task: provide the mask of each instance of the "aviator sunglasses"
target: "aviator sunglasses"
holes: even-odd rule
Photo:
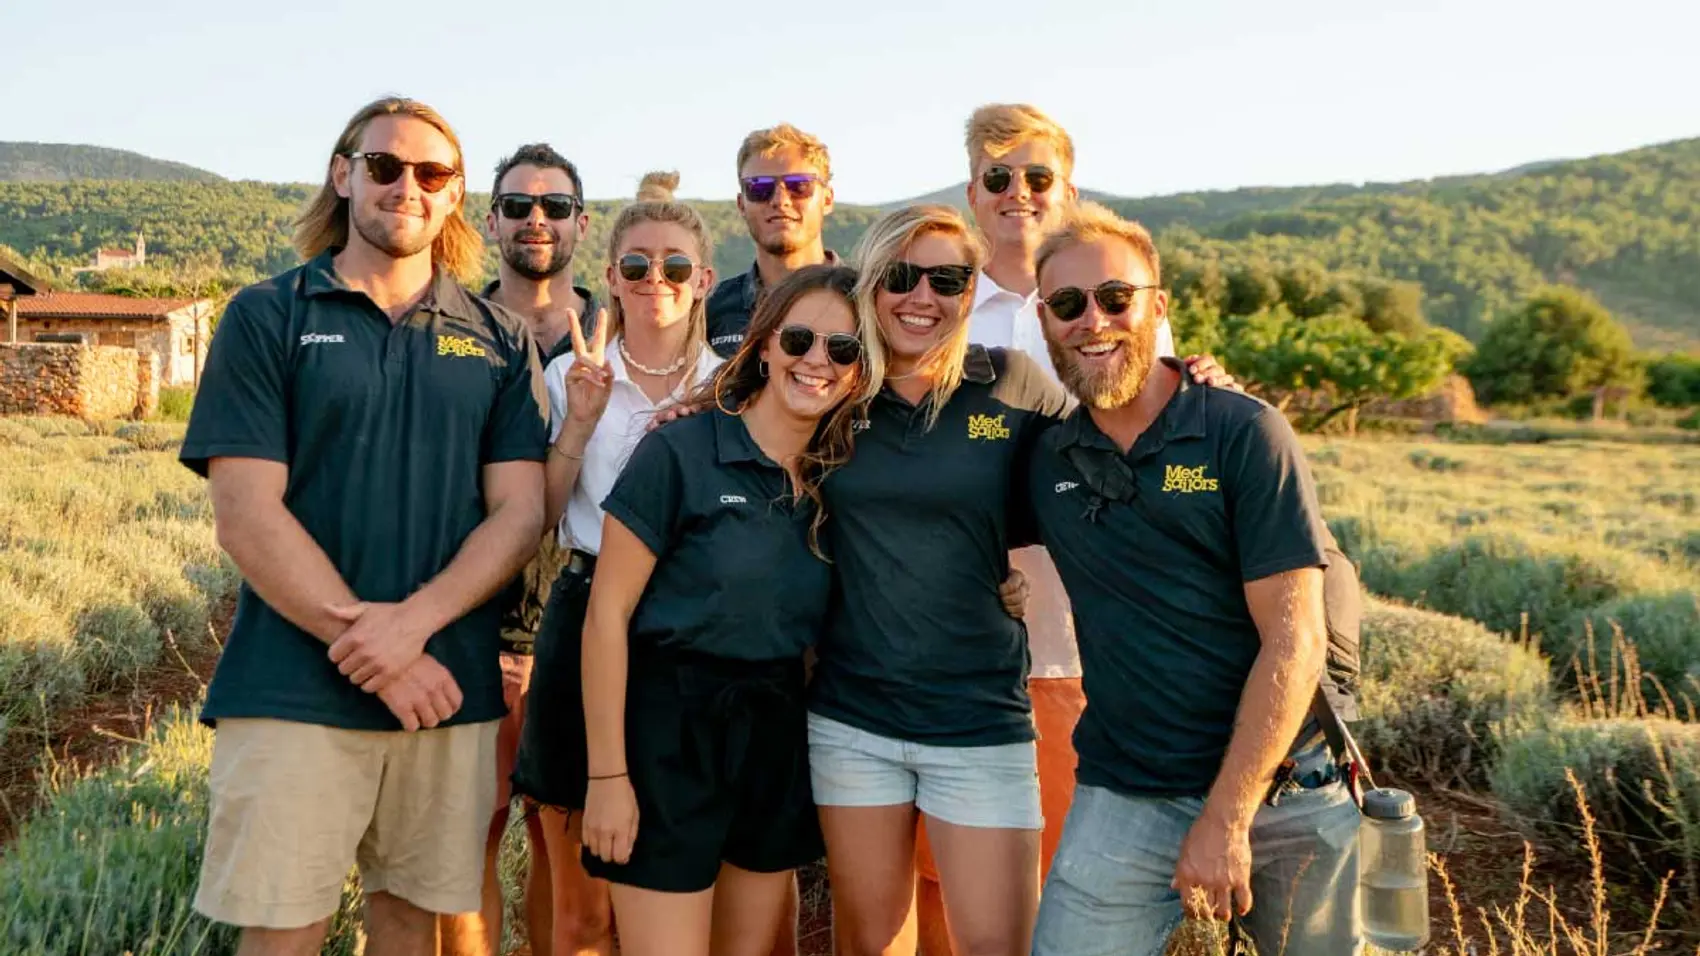
[[[673,254],[659,260],[652,259],[642,253],[629,253],[619,258],[617,268],[620,277],[629,282],[639,282],[647,277],[653,265],[660,264],[662,277],[668,282],[677,284],[686,282],[691,276],[694,270],[694,264],[691,259],[681,254]]]
[[[824,335],[827,356],[834,365],[851,366],[859,361],[862,351],[861,341],[856,335],[848,333],[818,333],[807,326],[791,325],[780,328],[778,332],[779,347],[784,353],[794,358],[802,358],[811,350],[817,337]]]
[[[894,294],[908,293],[917,287],[923,276],[927,278],[932,290],[940,296],[953,297],[963,294],[973,276],[973,267],[963,264],[951,264],[925,267],[904,261],[894,262],[886,271],[883,280],[884,289]]]
[[[497,195],[493,203],[504,218],[512,220],[528,219],[535,205],[541,204],[546,217],[551,220],[563,220],[573,218],[582,208],[582,201],[575,195],[563,193],[548,193],[540,195],[521,193],[505,193]]]
[[[1008,165],[996,164],[988,167],[983,173],[981,181],[984,188],[992,194],[1002,194],[1008,190],[1012,184],[1014,172]],[[1047,193],[1055,182],[1055,174],[1050,168],[1042,165],[1034,165],[1023,168],[1023,177],[1031,193],[1040,194]]]
[[[747,201],[759,203],[769,202],[775,195],[778,187],[782,184],[792,198],[798,200],[808,199],[813,195],[820,178],[816,174],[803,173],[778,176],[757,176],[747,177],[740,180],[743,194]]]
[[[417,162],[405,161],[394,155],[386,152],[347,153],[347,158],[351,160],[364,160],[368,177],[375,184],[386,186],[398,181],[408,167],[413,168],[415,180],[422,191],[432,194],[439,192],[460,174],[452,167],[431,161]]]
[[[1057,290],[1043,300],[1053,317],[1060,321],[1072,321],[1079,318],[1086,310],[1088,298],[1095,299],[1099,307],[1106,315],[1119,315],[1127,311],[1139,291],[1160,288],[1156,285],[1134,285],[1118,280],[1110,280],[1092,288],[1064,287]]]

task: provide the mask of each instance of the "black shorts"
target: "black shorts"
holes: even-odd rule
[[[585,872],[617,883],[664,892],[696,892],[712,888],[723,862],[752,872],[773,873],[794,869],[820,859],[825,852],[810,786],[802,659],[757,663],[678,652],[632,650],[626,705],[628,770],[639,810],[638,832],[629,862],[611,865],[584,850]]]
[[[541,804],[567,810],[582,809],[587,786],[587,750],[581,680],[582,633],[590,588],[590,577],[563,568],[554,586],[544,610],[534,650],[533,666],[519,748],[511,778],[514,793]]]

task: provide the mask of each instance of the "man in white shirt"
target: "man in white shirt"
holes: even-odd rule
[[[1034,257],[1043,238],[1079,194],[1072,180],[1075,150],[1069,134],[1046,114],[1029,105],[994,104],[977,109],[967,123],[966,143],[971,172],[966,192],[972,215],[990,247],[990,255],[976,282],[974,306],[970,318],[970,341],[987,346],[1021,349],[1057,378],[1037,313],[1037,283]],[[1080,663],[1068,599],[1050,557],[1043,547],[1028,547],[1012,553],[1012,566],[1024,573],[1031,591],[1026,614],[1031,660],[1029,687],[1038,739],[1038,759],[1044,827],[1041,846],[1041,879],[1048,872],[1073,795],[1076,758],[1072,743],[1073,729],[1085,706]],[[947,956],[952,952],[944,925],[942,895],[925,838],[917,843],[917,914],[921,956]],[[1188,362],[1195,380],[1230,387],[1233,381],[1207,356]],[[1158,355],[1174,355],[1173,337],[1166,321],[1157,332]]]

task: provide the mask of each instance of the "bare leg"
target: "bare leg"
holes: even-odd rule
[[[914,951],[912,911],[913,907],[915,810],[912,803],[880,807],[821,807],[819,811],[827,850],[828,876],[833,901],[835,950],[841,956],[910,956]]]
[[[792,871],[786,886],[785,913],[780,920],[778,928],[778,935],[768,956],[798,956],[798,924],[800,916],[799,901],[799,892],[796,873]]]
[[[320,951],[330,923],[328,918],[306,927],[280,930],[276,929],[246,928],[241,931],[237,956],[316,956]]]
[[[781,934],[781,928],[788,921],[795,927],[795,872],[757,873],[723,863],[714,888],[711,949],[713,956],[770,956]]]
[[[550,862],[542,823],[536,808],[528,808],[524,821],[530,854],[524,901],[529,944],[532,956],[552,956],[552,911],[554,903],[552,895]]]
[[[711,889],[695,893],[667,893],[614,884],[609,887],[613,907],[621,929],[620,949],[623,956],[709,956],[715,891]]]
[[[1026,956],[1030,951],[1038,904],[1040,830],[962,827],[929,816],[926,826],[939,868],[951,940],[958,956]]]
[[[435,956],[438,952],[438,914],[429,912],[388,893],[379,892],[366,895],[366,939],[365,956]]]
[[[589,877],[582,868],[580,826],[583,815],[545,808],[538,815],[542,827],[550,869],[549,879],[553,902],[551,917],[552,956],[611,956],[613,949],[609,883]]]

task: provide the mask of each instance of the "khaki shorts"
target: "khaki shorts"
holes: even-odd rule
[[[307,926],[331,916],[339,906],[345,878],[357,863],[365,893],[386,892],[429,912],[444,913],[472,912],[480,907],[485,841],[495,802],[496,721],[412,733],[359,731],[274,719],[221,719],[217,726],[211,770],[211,815],[195,908],[209,919],[238,926],[283,929]]]

